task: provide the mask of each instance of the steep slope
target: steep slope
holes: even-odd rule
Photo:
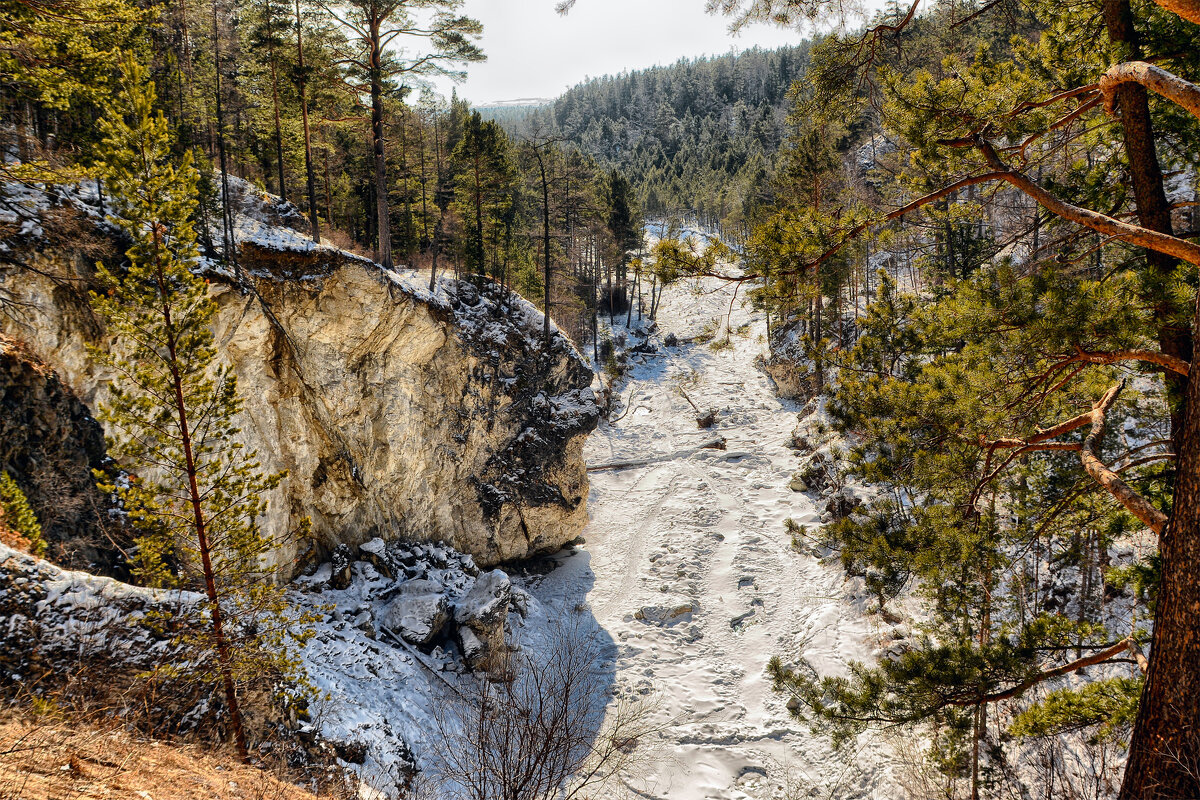
[[[555,549],[578,535],[586,520],[586,479],[580,449],[598,417],[588,369],[567,338],[557,333],[547,347],[541,340],[541,314],[525,301],[492,284],[445,280],[431,293],[416,281],[329,246],[315,246],[306,235],[280,225],[279,204],[242,185],[238,232],[242,282],[212,271],[211,292],[221,307],[215,327],[220,355],[234,369],[245,406],[239,420],[242,440],[269,470],[288,470],[289,478],[272,494],[264,528],[281,542],[276,556],[287,574],[308,553],[320,558],[340,543],[356,545],[375,537],[446,541],[486,565]],[[109,345],[85,298],[94,274],[87,249],[47,243],[50,220],[61,215],[99,218],[95,195],[77,190],[56,200],[29,191],[17,198],[44,220],[20,244],[34,269],[0,271],[0,288],[10,299],[8,315],[0,315],[0,331],[26,343],[94,411],[104,403],[110,376],[95,367],[87,349]],[[314,542],[298,542],[293,535],[304,516],[312,519]]]
[[[593,79],[570,89],[546,109],[503,121],[516,128],[536,119],[557,129],[566,139],[602,163],[618,169],[633,183],[640,204],[648,214],[690,211],[718,222],[758,193],[769,190],[768,177],[783,138],[790,88],[807,67],[810,44],[769,50],[752,49],[710,58],[682,60],[674,64]]]
[[[287,783],[266,770],[240,764],[232,754],[206,752],[196,746],[143,740],[119,728],[110,729],[72,724],[53,719],[16,719],[0,722],[0,796],[38,798],[45,800],[262,800],[314,800],[318,795]]]

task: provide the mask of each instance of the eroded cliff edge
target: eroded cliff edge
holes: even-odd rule
[[[269,470],[288,470],[289,476],[272,495],[264,528],[281,542],[276,555],[286,574],[342,544],[356,545],[374,538],[444,541],[486,565],[552,551],[578,536],[586,522],[587,475],[580,451],[599,414],[590,386],[593,375],[568,339],[556,332],[547,348],[541,338],[542,316],[531,304],[491,283],[443,280],[432,293],[419,282],[330,247],[320,247],[286,229],[257,223],[240,227],[240,279],[214,274],[209,286],[221,309],[215,327],[221,356],[235,371],[244,403],[240,437]],[[68,244],[44,238],[28,269],[0,271],[0,287],[10,296],[12,314],[0,317],[0,331],[20,340],[51,367],[93,412],[104,402],[109,378],[87,356],[87,344],[107,346],[106,335],[85,302],[97,251],[120,252],[119,246]],[[312,540],[302,541],[293,535],[304,516],[312,520]]]

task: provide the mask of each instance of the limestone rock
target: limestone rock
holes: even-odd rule
[[[362,559],[373,565],[380,574],[387,578],[392,579],[396,577],[397,569],[387,550],[386,544],[381,538],[376,537],[360,545],[359,552]]]
[[[442,541],[474,557],[483,566],[555,551],[579,534],[586,524],[588,484],[581,448],[599,418],[590,369],[567,338],[557,333],[547,348],[542,340],[542,316],[531,304],[492,283],[444,280],[435,292],[361,258],[273,226],[269,236],[239,242],[239,262],[251,292],[220,275],[210,275],[210,293],[219,308],[214,327],[220,360],[233,369],[244,405],[236,421],[241,443],[255,452],[265,471],[288,471],[288,478],[265,497],[270,506],[261,520],[265,535],[284,544],[272,555],[285,579],[296,569],[300,545],[293,534],[306,516],[312,521],[313,559],[324,561],[340,542],[354,547],[373,538]],[[0,286],[24,310],[20,322],[0,315],[0,330],[28,341],[35,355],[51,366],[93,413],[106,401],[112,376],[88,355],[87,346],[109,344],[84,294],[94,279],[94,257],[67,242],[28,252],[36,272],[0,272]]]
[[[419,579],[402,583],[394,598],[381,614],[379,620],[381,626],[395,633],[409,643],[422,647],[430,646],[443,632],[451,617],[450,603],[441,585],[431,580]]]
[[[681,602],[673,605],[659,606],[646,606],[634,612],[634,619],[661,626],[670,626],[682,621],[689,621],[694,610],[694,605],[689,602]]]
[[[503,571],[494,570],[479,576],[471,590],[455,604],[454,619],[458,626],[459,642],[468,665],[475,669],[487,669],[494,665],[494,657],[504,652],[506,646],[505,627],[514,592],[510,579]]]

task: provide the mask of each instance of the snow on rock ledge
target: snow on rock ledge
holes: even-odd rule
[[[211,291],[220,308],[215,327],[220,354],[234,369],[244,403],[240,437],[268,470],[287,470],[290,476],[270,496],[265,529],[283,543],[276,554],[286,576],[307,559],[325,557],[340,544],[355,546],[374,538],[446,542],[486,566],[556,550],[580,534],[586,522],[587,481],[581,446],[598,419],[590,372],[568,339],[556,332],[547,350],[541,339],[541,315],[532,305],[494,285],[445,280],[431,293],[422,284],[284,228],[242,215],[240,261],[250,292],[215,276]],[[0,331],[23,340],[94,410],[105,400],[109,378],[87,358],[86,343],[103,343],[103,334],[87,306],[85,290],[95,274],[88,251],[59,245],[31,257],[43,275],[0,271],[0,286],[25,305],[18,319],[0,317]],[[310,516],[315,542],[296,542],[290,535]]]

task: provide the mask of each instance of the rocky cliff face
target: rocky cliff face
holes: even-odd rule
[[[57,563],[112,572],[117,567],[112,538],[119,534],[105,523],[109,501],[98,489],[91,471],[105,467],[105,444],[102,430],[87,408],[52,370],[14,340],[0,334],[0,469],[11,474],[21,487],[39,521],[49,547],[49,556]]]
[[[272,495],[264,527],[281,542],[276,555],[286,574],[310,557],[325,556],[338,544],[358,545],[373,538],[445,541],[485,566],[556,549],[577,536],[586,522],[587,478],[580,450],[598,418],[589,371],[565,336],[555,335],[547,349],[541,341],[541,314],[526,302],[494,285],[445,280],[432,294],[417,282],[335,249],[317,246],[292,231],[249,220],[239,228],[242,285],[214,274],[210,289],[221,307],[215,328],[221,356],[233,367],[244,403],[240,437],[268,470],[288,470],[289,476]],[[67,248],[48,248],[33,259],[37,272],[0,272],[0,290],[11,296],[16,314],[0,318],[0,330],[21,341],[54,369],[93,411],[105,401],[108,379],[87,357],[86,344],[106,345],[105,335],[87,307],[85,290],[93,273],[87,255]],[[314,541],[301,543],[292,536],[305,516],[312,519]]]

